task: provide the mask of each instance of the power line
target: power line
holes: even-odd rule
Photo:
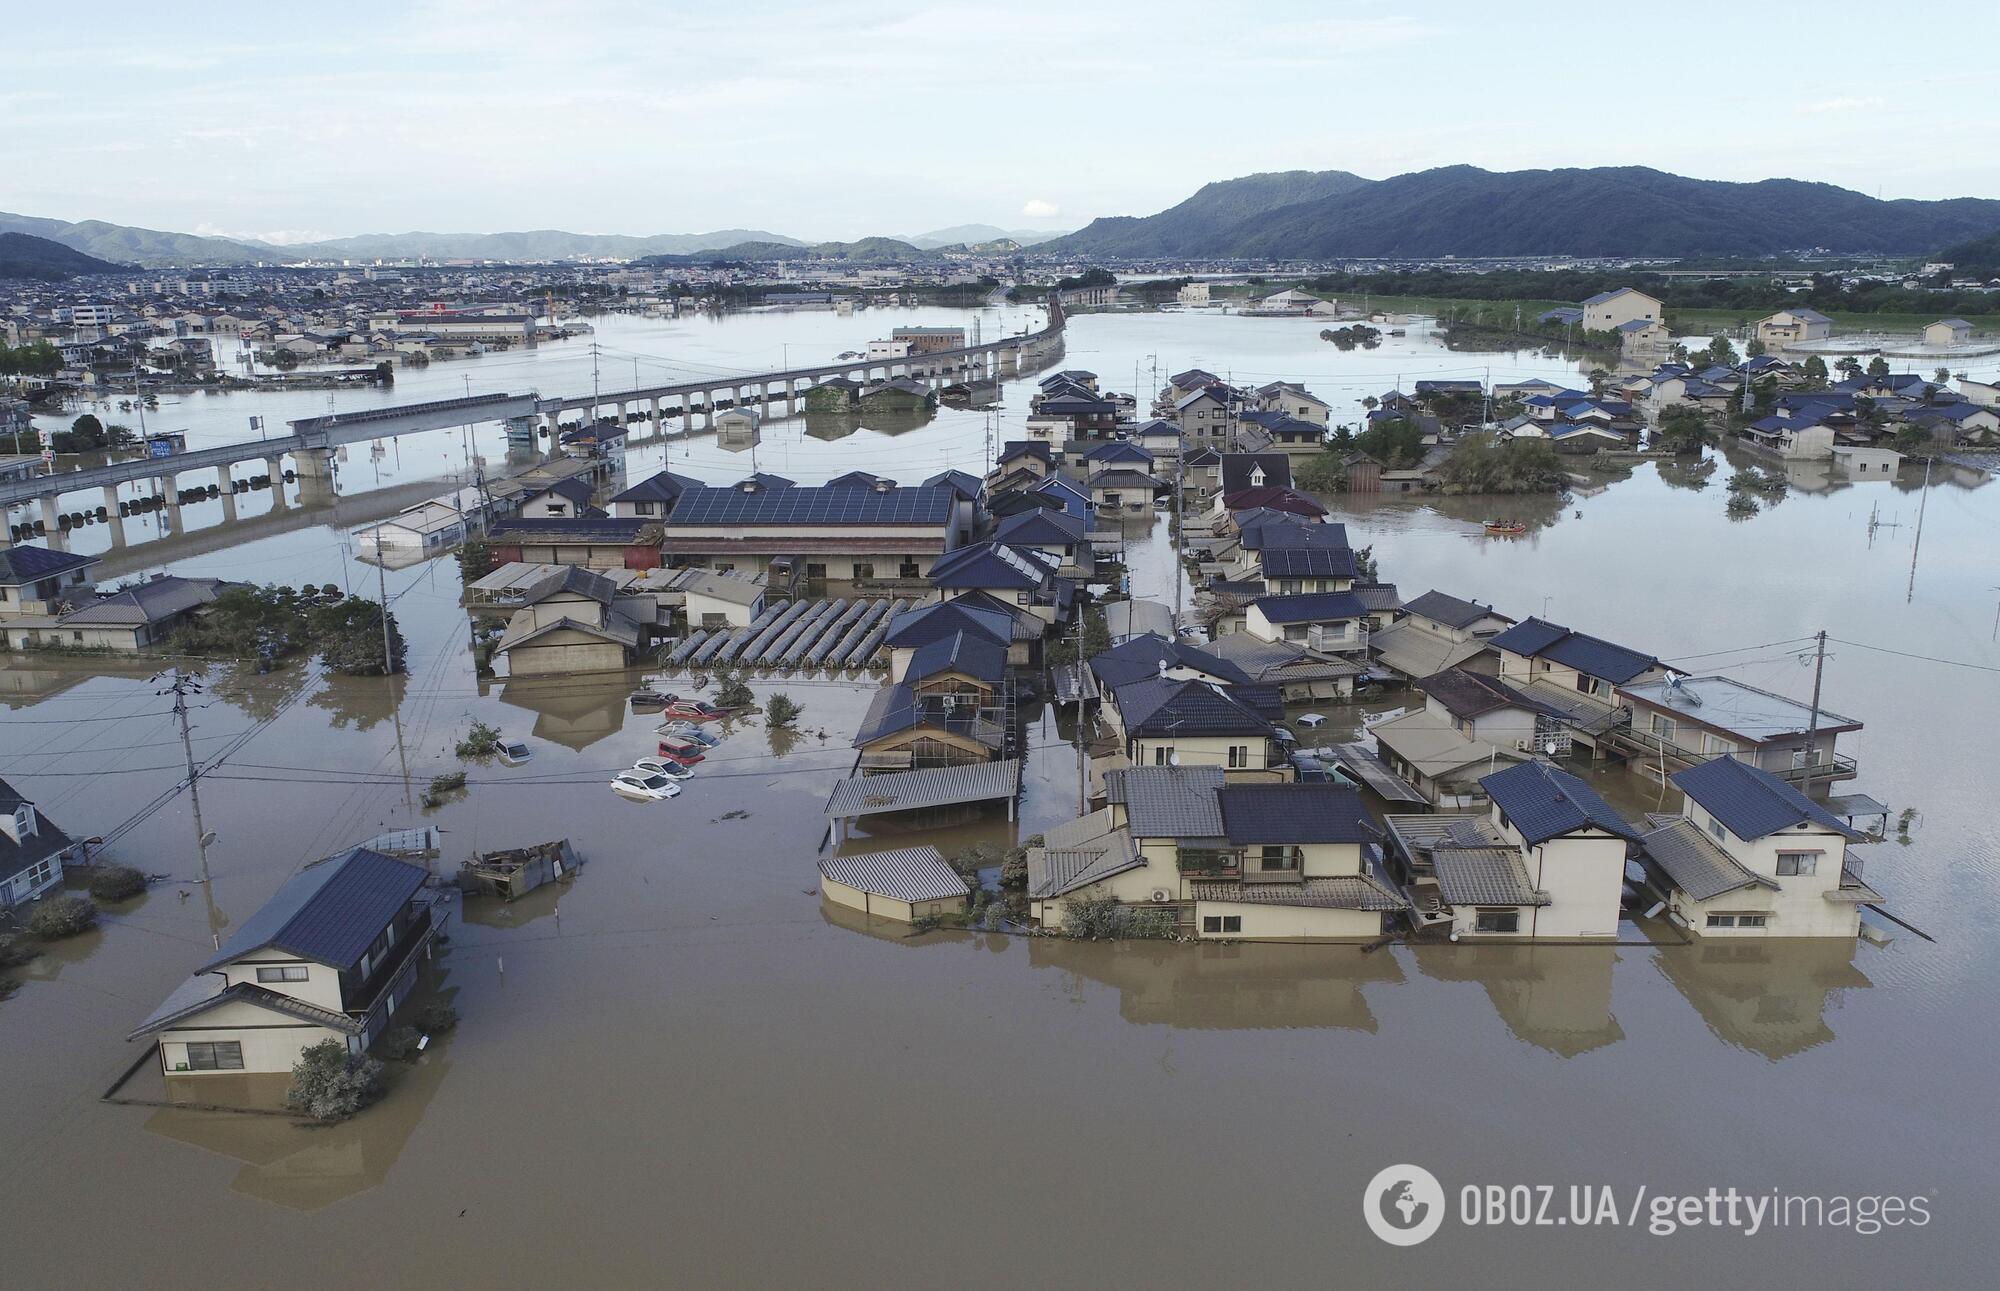
[[[1879,647],[1842,638],[1827,637],[1827,640],[1884,654],[1921,661],[1988,672],[2000,673],[2000,667],[1968,661],[1951,659]]]

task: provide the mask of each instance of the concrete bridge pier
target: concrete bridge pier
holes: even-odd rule
[[[628,411],[628,406],[626,402],[621,401],[616,405],[617,411],[617,423],[622,428],[627,425]]]
[[[658,396],[653,396],[650,401],[650,419],[655,435],[663,434],[663,427],[660,401]]]
[[[277,511],[287,509],[289,504],[283,477],[283,459],[279,457],[265,458],[266,473],[272,497],[272,510]]]
[[[166,473],[156,478],[156,486],[163,499],[170,516],[178,517],[180,505],[177,473]]]
[[[120,502],[117,485],[104,485],[102,492],[103,499],[102,505],[111,519],[115,520],[118,516]]]
[[[115,506],[110,509],[106,522],[110,533],[110,544],[113,549],[120,549],[126,546],[128,541],[125,526],[124,518],[117,513]]]
[[[693,428],[692,409],[692,395],[688,392],[683,392],[680,396],[680,419],[683,436],[690,434]]]
[[[799,398],[798,383],[796,379],[787,376],[785,382],[786,416],[796,416],[799,409]]]

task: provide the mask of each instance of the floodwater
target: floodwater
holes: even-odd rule
[[[409,646],[409,677],[332,679],[303,664],[241,679],[216,670],[193,718],[197,756],[229,755],[202,781],[206,883],[184,794],[116,833],[116,856],[171,878],[27,967],[0,1006],[0,1183],[11,1203],[0,1254],[12,1285],[42,1287],[143,1268],[150,1285],[469,1285],[1334,1284],[1378,1271],[1509,1286],[1569,1279],[1638,1286],[1790,1280],[1986,1285],[2000,1191],[1987,1108],[2000,955],[1982,920],[2000,905],[1999,840],[1983,753],[2000,721],[1998,488],[1954,475],[1850,487],[1804,475],[1784,501],[1743,522],[1725,517],[1723,486],[1645,464],[1556,505],[1506,505],[1535,524],[1520,540],[1481,537],[1482,501],[1341,500],[1340,515],[1408,596],[1431,587],[1550,617],[1679,662],[1805,697],[1799,637],[1830,632],[1824,704],[1861,719],[1859,789],[1913,815],[1908,840],[1875,847],[1867,878],[1935,944],[1894,928],[1891,944],[1393,948],[1092,944],[908,930],[823,907],[814,892],[826,797],[871,684],[821,676],[764,682],[806,706],[796,734],[738,721],[677,801],[649,807],[614,798],[604,783],[650,745],[655,719],[623,705],[636,675],[476,682],[452,560],[386,575]],[[206,952],[306,862],[386,829],[422,823],[446,829],[444,868],[476,850],[569,836],[587,860],[576,881],[511,906],[468,900],[433,977],[464,1018],[356,1122],[317,1132],[266,1119],[99,1103],[135,1051],[121,1038]],[[1380,1168],[1406,1160],[1463,1183],[1927,1197],[1933,1223],[1878,1233],[1468,1229],[1455,1221],[1409,1254],[1377,1243],[1360,1220],[1361,1188]],[[111,834],[177,783],[178,732],[142,668],[11,659],[0,692],[0,772],[74,833]],[[1309,321],[1163,315],[1076,319],[1068,359],[1125,388],[1134,363],[1299,379],[1343,399],[1490,358],[1443,351],[1423,335],[1342,356]],[[983,415],[944,411],[926,426],[821,437],[792,422],[768,431],[758,465],[810,482],[856,467],[909,479],[984,457]],[[176,572],[373,587],[324,514],[214,550],[158,549]],[[1023,837],[1074,810],[1075,757],[1047,716],[1035,719],[1022,816],[938,833],[941,846]],[[531,740],[530,765],[473,767],[467,793],[427,814],[416,801],[474,719]],[[748,472],[748,459],[699,440],[633,450],[632,479],[661,462],[717,482]],[[1135,586],[1170,595],[1164,523],[1146,517],[1131,532]],[[797,315],[820,352],[858,347],[883,321]],[[1562,359],[1497,354],[1493,375],[1576,374]],[[1659,790],[1619,773],[1601,781],[1629,812],[1655,805]],[[1012,386],[999,438],[1025,414],[1026,389]],[[768,361],[762,338],[732,365]]]

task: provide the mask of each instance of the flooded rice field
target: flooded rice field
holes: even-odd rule
[[[1857,788],[1912,816],[1907,837],[1874,847],[1866,876],[1932,943],[1896,929],[1890,943],[1468,947],[1110,944],[910,930],[822,904],[815,890],[827,798],[874,679],[810,674],[756,683],[804,704],[794,733],[737,720],[676,801],[640,806],[605,785],[652,745],[656,718],[624,703],[642,674],[477,681],[450,558],[385,576],[410,653],[405,678],[332,678],[299,663],[259,676],[213,670],[192,722],[196,757],[228,756],[201,780],[206,869],[197,854],[174,719],[143,666],[11,657],[0,688],[0,773],[74,834],[110,835],[117,859],[172,877],[19,971],[0,1005],[0,1155],[11,1219],[0,1249],[10,1285],[64,1285],[99,1269],[145,1267],[152,1285],[680,1285],[1323,1284],[1377,1269],[1511,1286],[1567,1279],[1665,1287],[1704,1267],[1731,1284],[1837,1267],[1829,1282],[1985,1283],[2000,1192],[1985,1101],[1996,1059],[2000,830],[1983,755],[2000,723],[2000,643],[1995,643],[2000,487],[1949,473],[1855,486],[1800,472],[1784,501],[1745,521],[1726,517],[1722,483],[1645,463],[1537,508],[1525,538],[1484,538],[1482,500],[1331,500],[1407,598],[1435,586],[1803,698],[1811,683],[1794,641],[1824,626],[1832,638],[1824,704],[1862,719]],[[568,836],[586,859],[579,876],[510,905],[468,897],[429,982],[464,1018],[355,1122],[307,1131],[280,1119],[100,1103],[137,1053],[123,1035],[301,865],[386,829],[440,827],[446,868],[476,851]],[[1931,1197],[1932,1224],[1877,1233],[1447,1228],[1422,1249],[1399,1253],[1368,1236],[1357,1203],[1376,1171],[1408,1160],[1447,1183],[1605,1184],[1681,1195],[1716,1188]],[[1067,360],[1126,390],[1134,364],[1303,381],[1340,405],[1421,375],[1576,376],[1576,364],[1540,355],[1448,353],[1422,333],[1353,355],[1315,341],[1311,321],[1161,315],[1074,319]],[[135,539],[125,568],[375,588],[341,538],[391,500],[350,460],[338,508],[270,533],[199,516],[150,554]],[[984,415],[948,412],[897,433],[789,422],[768,429],[757,465],[811,483],[856,468],[910,480],[984,459]],[[797,315],[732,350],[732,325],[605,320],[598,341],[740,368],[863,345],[882,319]],[[1077,764],[1064,728],[1035,717],[1021,815],[887,842],[1012,842],[1074,812]],[[475,719],[533,744],[525,767],[473,766],[466,790],[428,812],[419,799]],[[751,467],[700,438],[632,449],[628,478],[670,467],[720,483]],[[1165,523],[1146,517],[1127,534],[1137,594],[1172,597]],[[1660,803],[1657,786],[1614,772],[1599,783],[1628,814]],[[1027,391],[1011,386],[996,439],[1017,437]],[[1357,729],[1363,712],[1334,709],[1328,728]]]

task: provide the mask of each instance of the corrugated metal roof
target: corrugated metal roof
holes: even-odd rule
[[[1406,909],[1409,901],[1401,894],[1367,875],[1307,878],[1296,884],[1268,883],[1198,882],[1190,883],[1191,894],[1196,901],[1326,908],[1343,908],[1377,912]]]
[[[426,869],[359,847],[313,865],[290,880],[196,971],[202,974],[263,946],[273,946],[303,958],[343,970],[356,963],[397,914],[424,885]]]
[[[936,847],[922,846],[905,849],[827,858],[817,863],[822,878],[872,894],[909,902],[962,898],[970,892],[969,884],[947,863]]]
[[[1686,817],[1671,817],[1660,823],[1642,838],[1647,857],[1676,887],[1694,900],[1701,901],[1749,886],[1777,886],[1759,877],[1728,855]],[[1649,821],[1661,822],[1662,818],[1649,816]]]
[[[824,815],[842,818],[1012,797],[1020,788],[1021,760],[1007,760],[849,778],[836,784],[826,804]]]
[[[1507,847],[1442,847],[1430,853],[1442,898],[1450,905],[1542,906],[1552,903],[1547,895],[1535,889],[1517,851]]]

